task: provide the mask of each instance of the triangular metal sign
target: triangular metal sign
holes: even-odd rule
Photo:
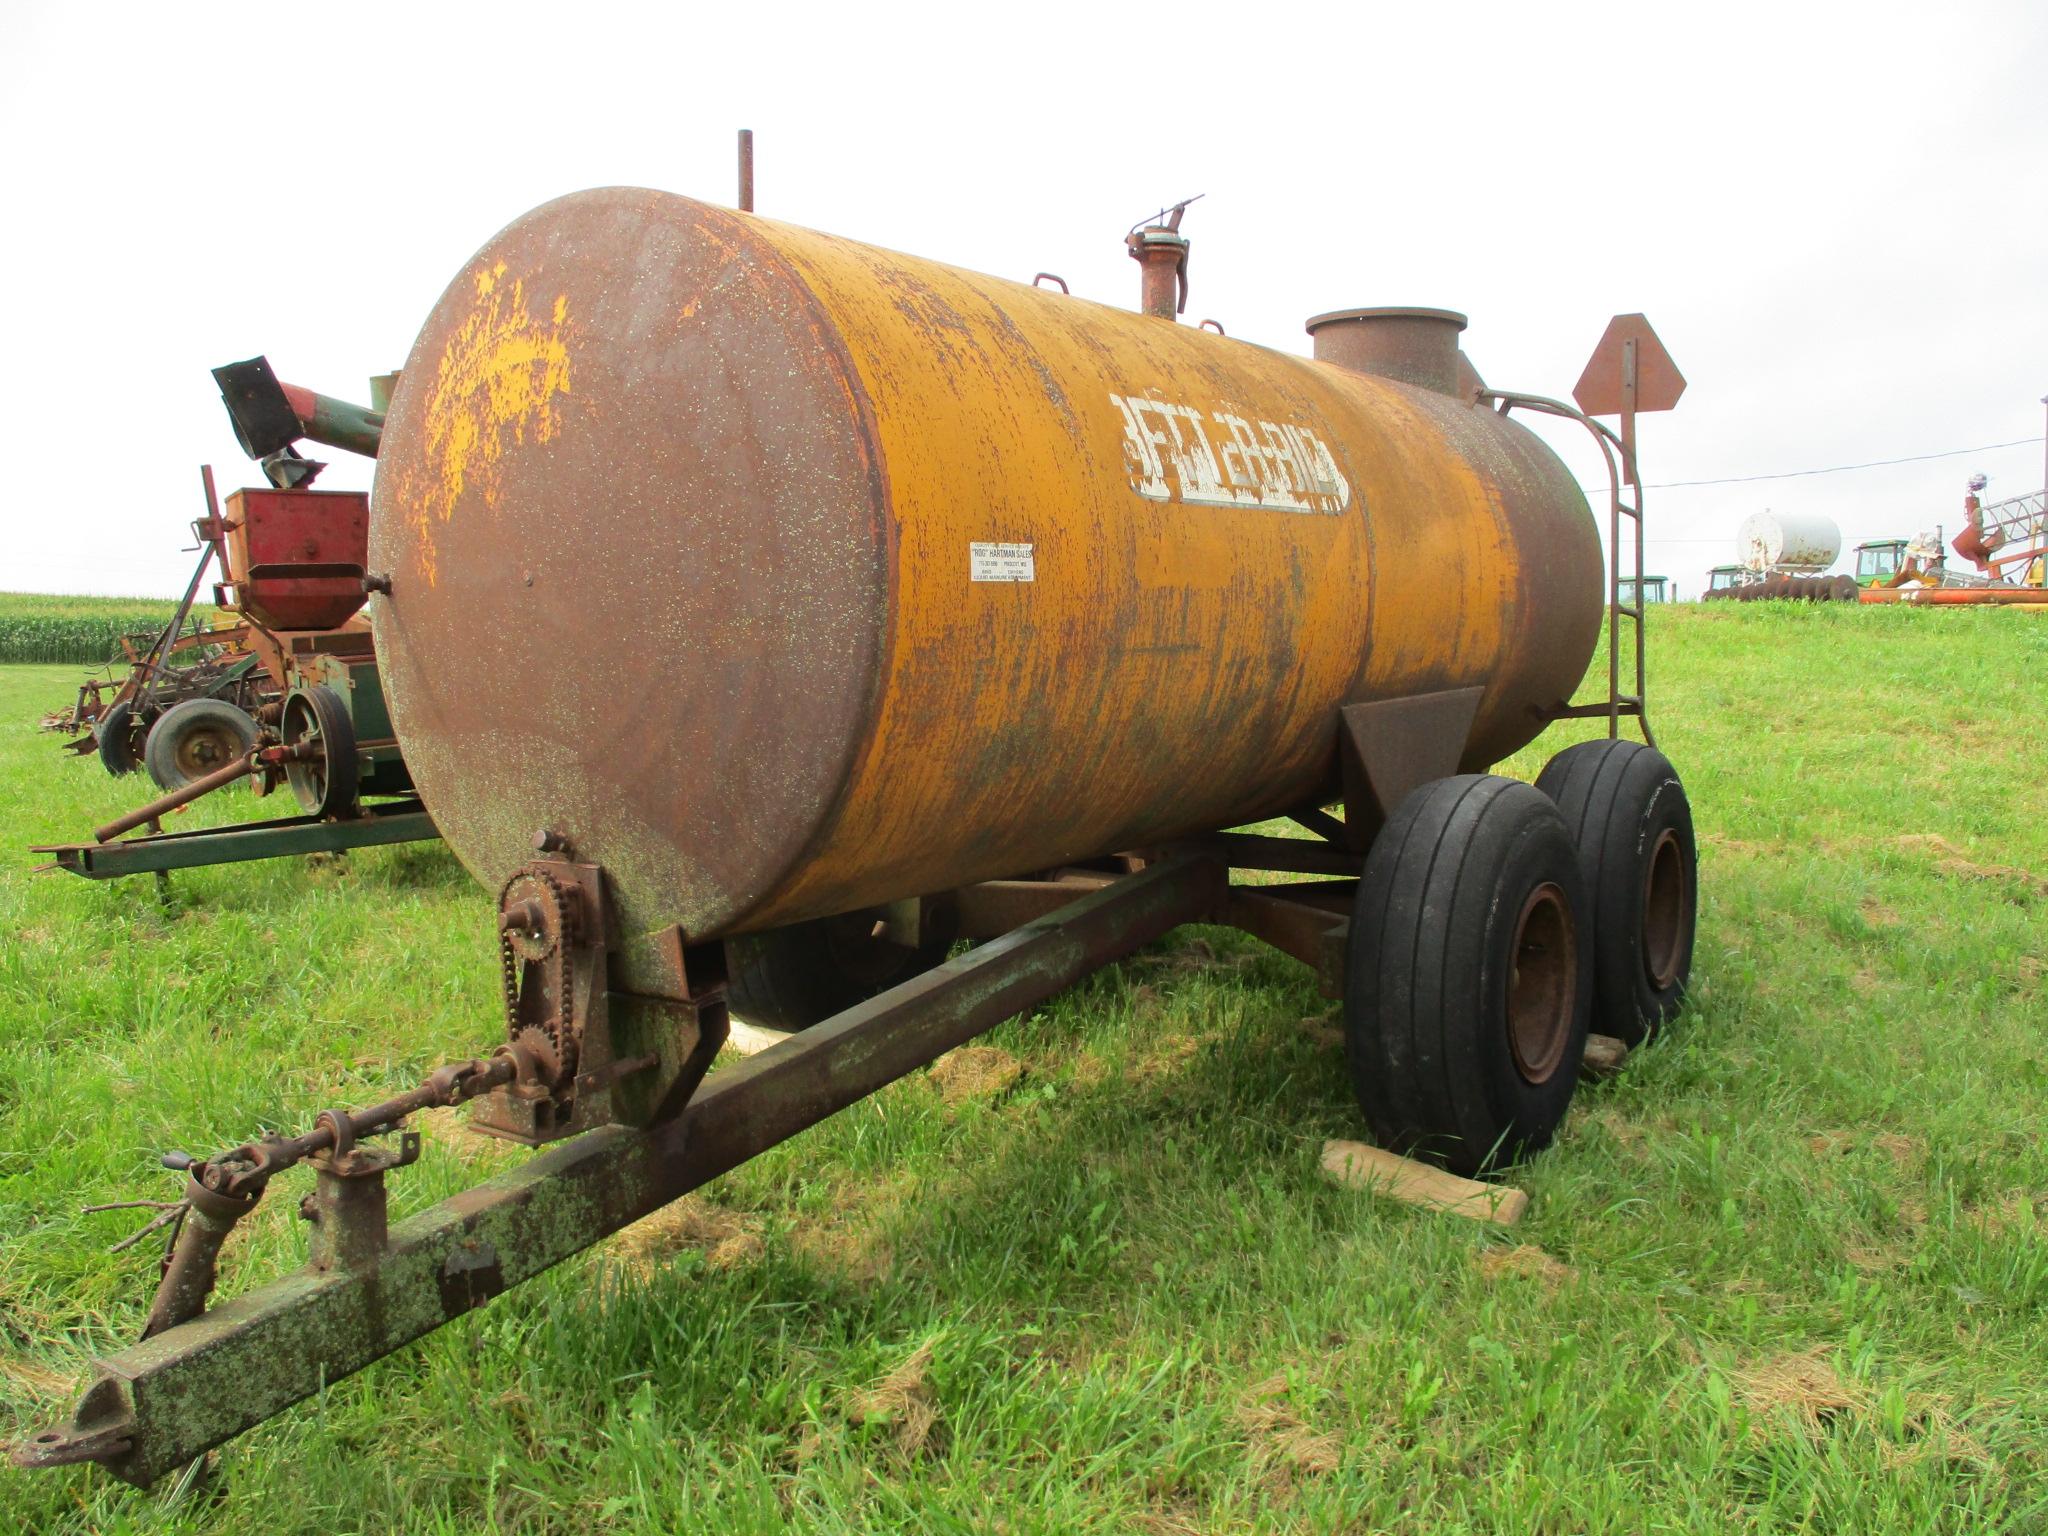
[[[1687,384],[1644,315],[1637,313],[1613,317],[1573,391],[1573,399],[1588,416],[1620,416],[1624,407],[1623,372],[1625,342],[1635,341],[1636,389],[1634,408],[1637,412],[1672,410]]]

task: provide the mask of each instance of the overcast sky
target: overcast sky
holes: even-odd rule
[[[201,461],[215,463],[224,489],[260,481],[234,445],[208,368],[263,351],[287,380],[350,399],[402,360],[437,295],[492,232],[533,205],[578,187],[637,183],[730,203],[736,127],[757,130],[762,213],[1019,280],[1051,269],[1089,298],[1132,306],[1138,277],[1120,238],[1139,216],[1193,193],[1190,321],[1213,315],[1236,337],[1306,353],[1303,318],[1334,307],[1420,303],[1468,312],[1467,350],[1491,385],[1566,396],[1610,314],[1646,311],[1691,385],[1675,413],[1644,419],[1640,451],[1650,484],[1788,471],[2036,438],[2027,446],[1860,473],[1650,492],[1650,564],[1693,593],[1746,514],[1766,507],[1832,516],[1849,544],[1958,521],[1965,476],[1987,471],[1994,496],[2040,488],[2048,347],[2048,4],[1382,5],[644,5],[0,6],[0,111],[8,236],[0,251],[13,345],[0,390],[8,453],[0,589],[171,594],[184,584]],[[369,464],[325,452],[329,486],[368,485]],[[1597,466],[1569,427],[1548,433],[1589,484]]]

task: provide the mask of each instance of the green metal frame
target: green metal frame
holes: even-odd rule
[[[87,879],[102,880],[177,869],[436,839],[440,836],[423,804],[415,798],[366,807],[360,817],[332,820],[308,816],[149,836],[122,841],[37,847],[33,851],[51,856],[57,867]]]

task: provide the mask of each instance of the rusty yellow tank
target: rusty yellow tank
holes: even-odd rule
[[[1595,641],[1603,597],[1599,539],[1582,493],[1537,437],[1453,394],[655,192],[615,188],[570,196],[531,212],[489,241],[431,313],[406,366],[384,428],[374,500],[372,564],[392,581],[372,606],[397,736],[443,835],[474,875],[495,885],[530,857],[541,829],[606,869],[626,933],[679,925],[693,939],[755,930],[1276,814],[1335,792],[1340,706],[1477,684],[1485,689],[1463,766],[1485,766],[1530,740],[1579,682]]]

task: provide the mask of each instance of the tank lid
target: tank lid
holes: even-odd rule
[[[1320,328],[1337,322],[1388,319],[1415,319],[1453,322],[1460,332],[1468,325],[1468,318],[1465,314],[1445,309],[1425,307],[1384,306],[1337,310],[1314,316],[1306,322],[1306,331],[1312,336]]]
[[[1313,355],[1318,361],[1426,388],[1454,397],[1461,396],[1461,353],[1457,338],[1468,322],[1464,313],[1434,308],[1394,306],[1347,309],[1316,315],[1305,326],[1314,340]]]

